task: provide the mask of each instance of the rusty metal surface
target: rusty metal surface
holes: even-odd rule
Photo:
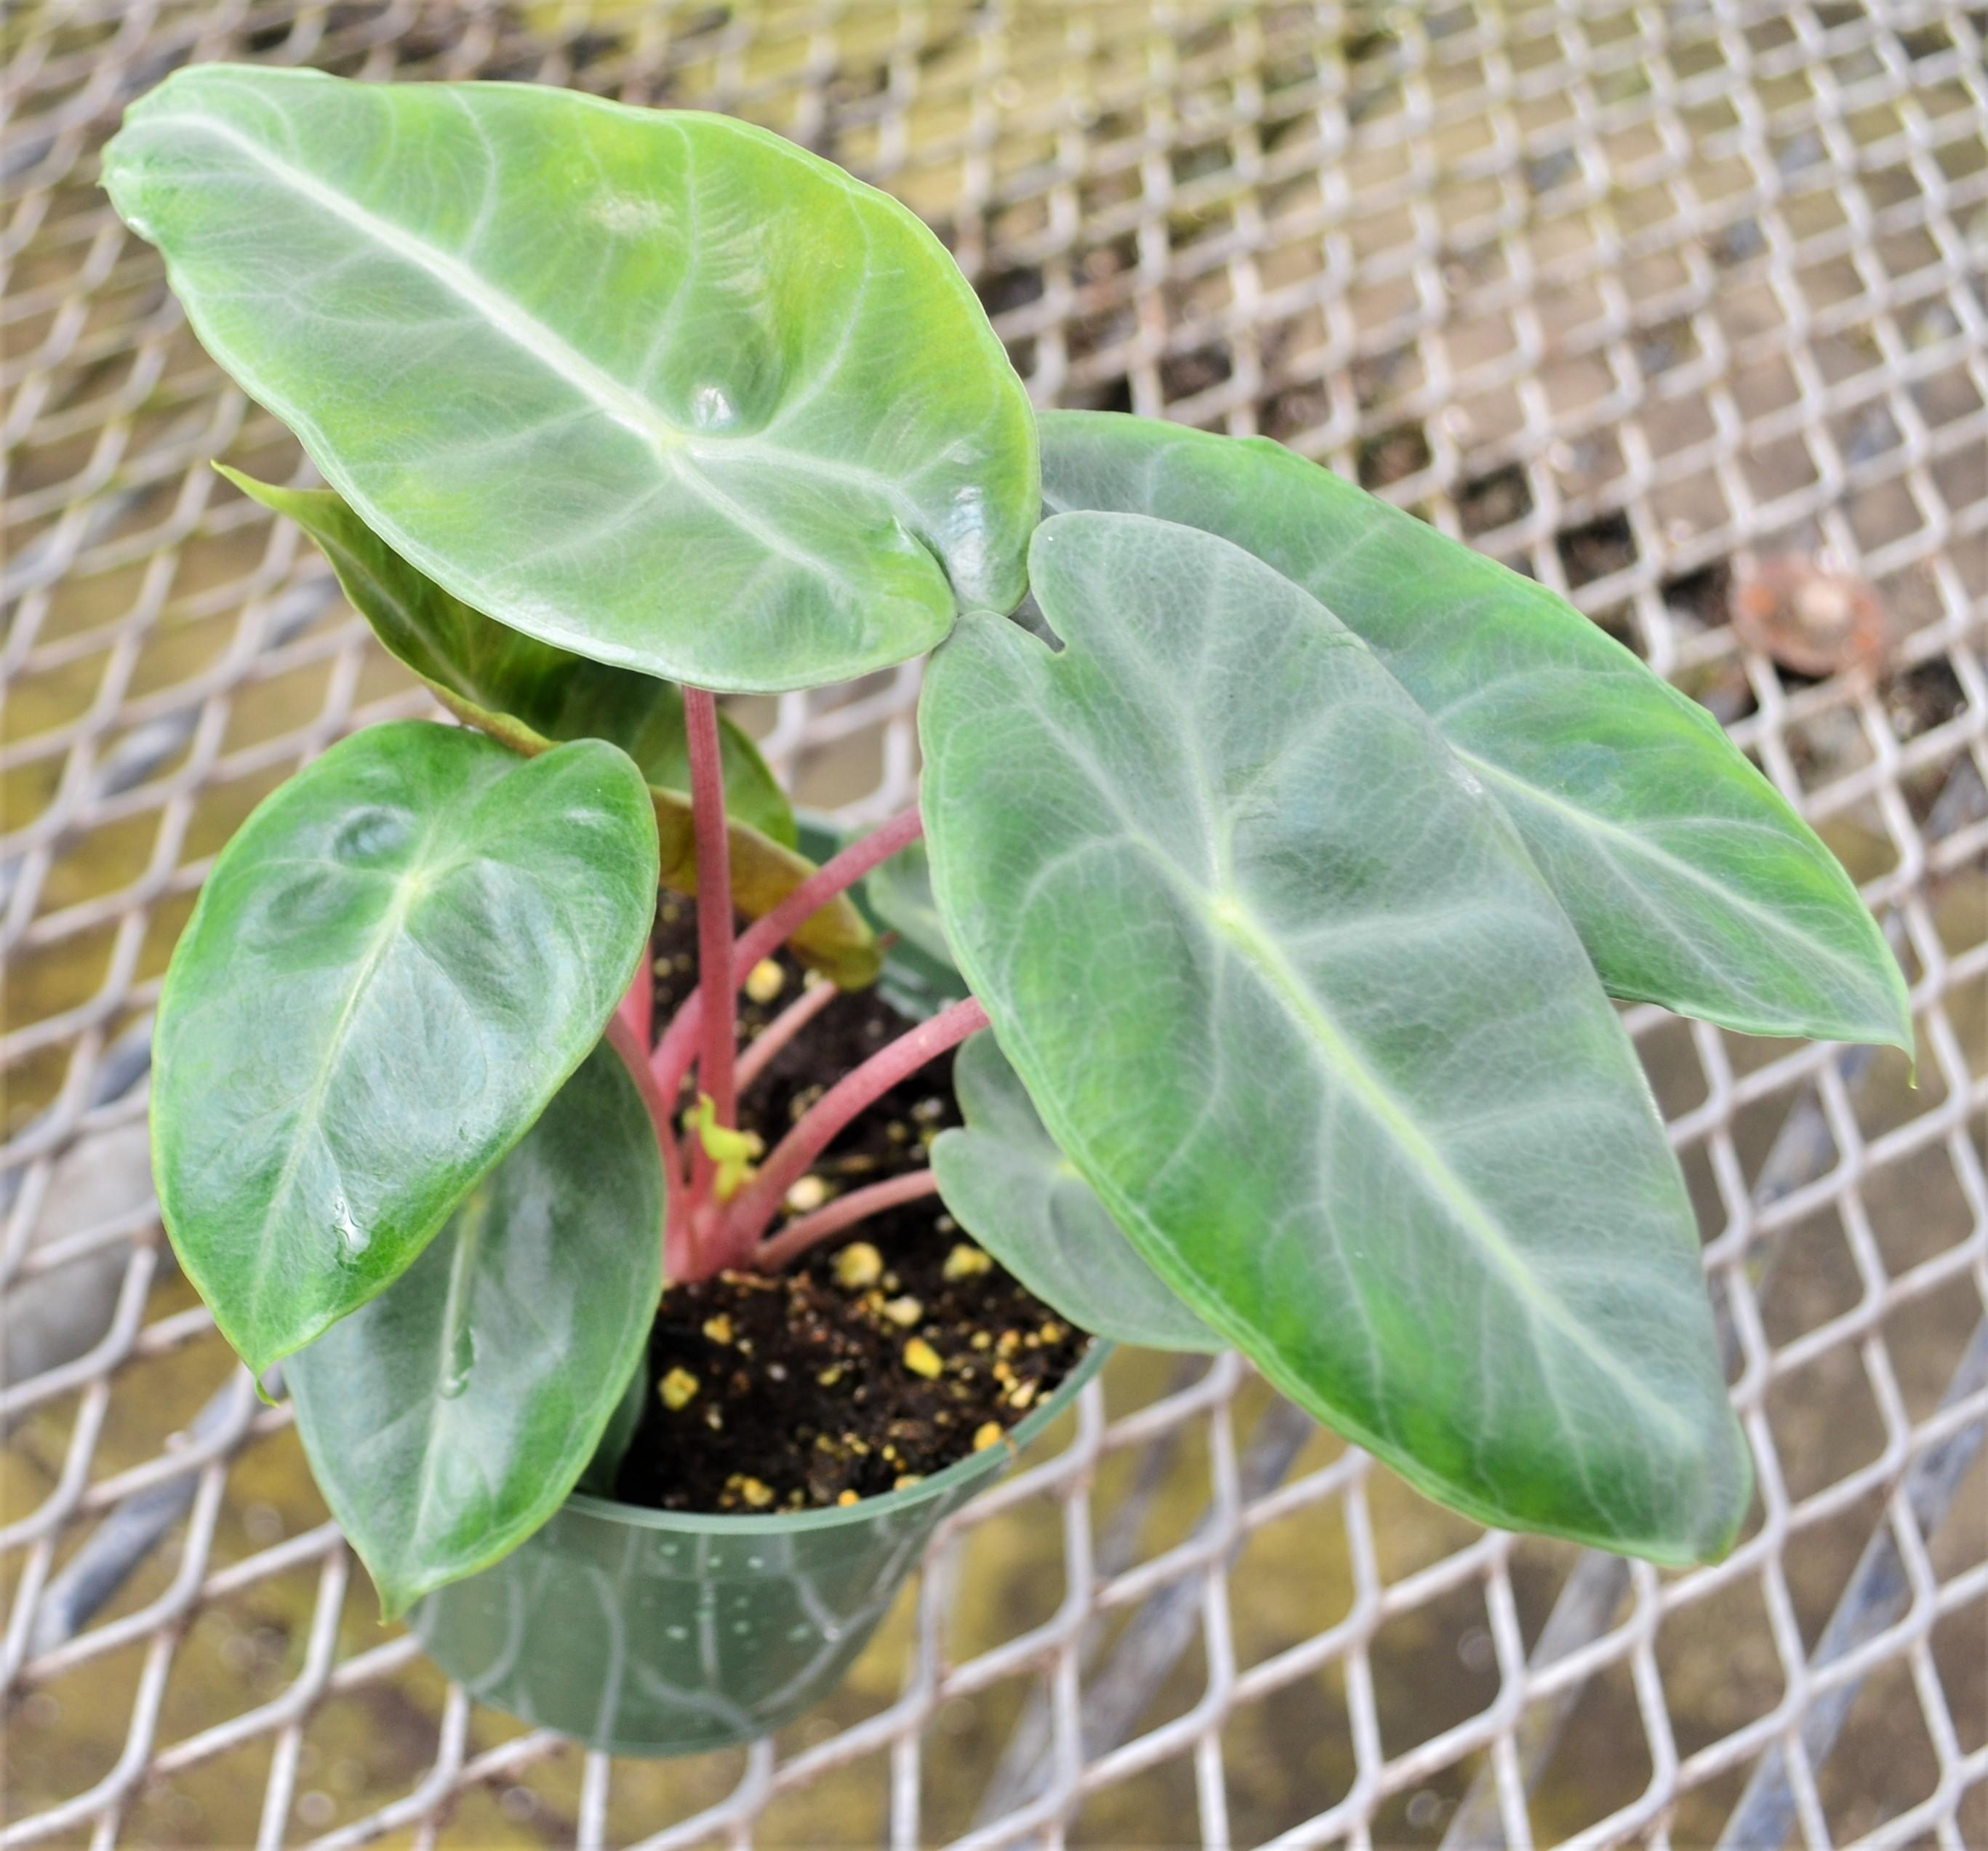
[[[1988,15],[1959,5],[1506,0],[1452,7],[1109,3],[413,4],[411,0],[20,0],[5,28],[5,734],[0,741],[0,945],[8,961],[0,1186],[0,1593],[5,1596],[8,1843],[1988,1843],[1988,1345],[1980,1336],[1988,1292]],[[255,800],[345,731],[424,702],[370,643],[311,552],[207,470],[215,455],[281,478],[298,454],[191,342],[150,252],[122,232],[95,187],[96,154],[123,103],[181,61],[224,56],[313,64],[367,77],[500,75],[739,113],[802,140],[905,198],[956,250],[1040,403],[1110,406],[1283,439],[1554,585],[1719,714],[1863,880],[1912,978],[1920,1049],[1916,1090],[1897,1056],[1743,1040],[1639,1009],[1630,1015],[1692,1185],[1762,1496],[1738,1549],[1718,1567],[1665,1575],[1449,1519],[1279,1406],[1233,1358],[1180,1376],[1136,1364],[1090,1393],[1064,1444],[958,1519],[844,1698],[752,1752],[664,1768],[587,1756],[474,1709],[370,1616],[367,1585],[300,1481],[287,1410],[255,1401],[161,1242],[144,1163],[145,1024],[166,956],[214,852]],[[916,668],[753,708],[776,765],[853,819],[900,805],[914,782]],[[1790,554],[1869,583],[1888,625],[1881,660],[1811,681],[1741,645],[1727,620],[1734,576]]]

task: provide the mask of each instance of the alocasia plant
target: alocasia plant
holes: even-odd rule
[[[1288,1395],[1472,1515],[1678,1562],[1728,1547],[1749,1499],[1682,1178],[1611,997],[1649,1000],[1740,1031],[1912,1044],[1902,978],[1842,869],[1709,718],[1557,598],[1286,451],[1117,415],[1033,413],[984,316],[941,245],[898,204],[759,129],[519,86],[358,86],[309,73],[206,66],[183,70],[133,108],[104,164],[117,209],[154,244],[208,350],[296,433],[330,489],[232,481],[310,532],[382,640],[465,724],[380,726],[340,744],[261,807],[221,856],[175,957],[161,1004],[153,1110],[161,1204],[187,1270],[252,1366],[282,1359],[320,1481],[394,1609],[511,1549],[560,1503],[627,1410],[661,1282],[785,1261],[883,1207],[931,1193],[1038,1295],[1085,1329],[1175,1349],[1241,1348]],[[713,696],[816,687],[927,652],[921,804],[815,866],[765,765]],[[835,1083],[769,1152],[739,1129],[735,995],[758,961],[784,945],[843,986],[873,980],[881,949],[857,900],[911,947],[925,1020]],[[789,1189],[887,1087],[952,1047],[965,1124],[938,1138],[929,1168],[793,1212]],[[645,954],[658,883],[697,896],[698,987],[671,1022],[651,1023]],[[769,1032],[803,1035],[823,997],[811,991]]]

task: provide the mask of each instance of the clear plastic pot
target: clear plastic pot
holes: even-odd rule
[[[911,1488],[841,1508],[764,1516],[662,1512],[576,1492],[543,1528],[494,1567],[428,1596],[414,1609],[411,1622],[431,1657],[482,1702],[614,1754],[657,1756],[688,1754],[752,1739],[778,1728],[830,1693],[868,1640],[938,1523],[999,1474],[1014,1456],[1006,1444],[968,1456]],[[1011,1432],[1023,1446],[1064,1411],[1112,1347],[1098,1339],[1053,1395]]]

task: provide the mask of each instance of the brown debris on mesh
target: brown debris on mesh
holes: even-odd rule
[[[1803,675],[1824,678],[1853,669],[1874,674],[1882,661],[1889,640],[1885,608],[1873,587],[1859,578],[1825,570],[1804,556],[1790,555],[1772,559],[1736,580],[1729,603],[1733,627],[1743,645]]]

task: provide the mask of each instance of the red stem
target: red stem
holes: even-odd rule
[[[649,1048],[652,1030],[654,977],[651,962],[651,950],[647,946],[634,981],[618,1005],[615,1018],[627,1029],[636,1045],[645,1051]]]
[[[921,818],[915,804],[838,853],[740,935],[732,949],[732,970],[737,982],[784,941],[821,907],[922,833]],[[685,1001],[668,1025],[651,1057],[652,1069],[664,1097],[674,1102],[693,1059],[702,1031],[704,994],[701,974],[700,989]]]
[[[987,1014],[978,1000],[969,997],[936,1015],[880,1050],[830,1089],[781,1140],[751,1183],[734,1199],[725,1217],[726,1249],[739,1262],[748,1262],[788,1191],[832,1140],[854,1118],[896,1084],[988,1024]]]
[[[738,1061],[735,1075],[736,1089],[741,1096],[749,1089],[776,1054],[841,994],[833,983],[819,980],[808,983],[797,998],[788,1005],[745,1048]]]
[[[685,1275],[687,1268],[694,1268],[699,1257],[690,1233],[690,1218],[683,1212],[684,1177],[681,1158],[670,1126],[668,1107],[657,1088],[647,1062],[645,1040],[637,1040],[619,1010],[607,1026],[606,1038],[627,1066],[648,1110],[655,1133],[665,1187],[663,1232],[665,1280]],[[643,981],[648,977],[645,961]],[[700,1276],[691,1270],[687,1276]]]
[[[699,1062],[700,1089],[712,1099],[715,1124],[729,1129],[735,1124],[735,995],[727,829],[716,704],[712,693],[686,685],[683,693],[693,808],[702,1046]],[[714,1166],[699,1140],[694,1147],[691,1211],[693,1217],[708,1193]],[[674,1089],[660,1087],[665,1099],[674,1099]]]
[[[781,1268],[817,1242],[889,1208],[936,1193],[938,1182],[929,1168],[920,1168],[850,1192],[813,1212],[789,1221],[778,1235],[762,1242],[753,1254],[753,1265],[761,1270],[771,1271]]]

